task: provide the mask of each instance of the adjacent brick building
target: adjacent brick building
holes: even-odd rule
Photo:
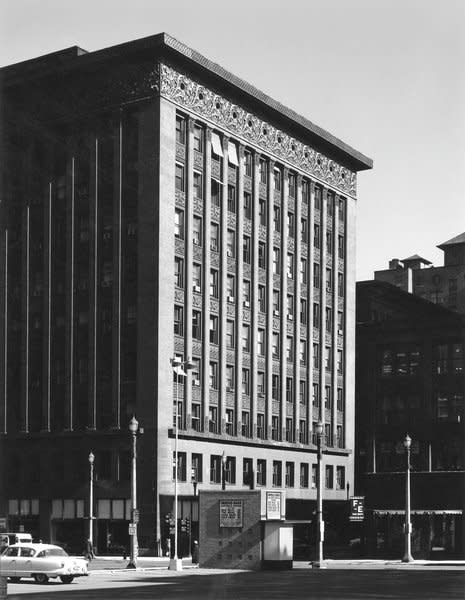
[[[316,496],[313,483],[316,454],[312,431],[319,416],[325,422],[326,504],[337,507],[353,484],[354,405],[355,217],[357,171],[371,168],[372,160],[164,33],[90,54],[75,47],[2,69],[2,185],[0,259],[0,429],[0,514],[7,517],[11,530],[20,526],[43,538],[77,544],[87,536],[89,452],[95,453],[95,534],[99,552],[128,542],[130,445],[128,423],[133,413],[146,431],[138,440],[139,546],[152,549],[170,533],[166,527],[173,504],[173,402],[179,401],[179,517],[192,519],[194,536],[199,511],[195,489],[217,489],[221,479],[221,457],[225,451],[227,485],[241,490],[252,486],[287,487],[289,519],[299,512],[308,519]],[[193,360],[193,369],[176,384],[169,360],[175,355]]]

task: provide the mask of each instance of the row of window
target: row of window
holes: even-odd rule
[[[213,160],[219,163],[218,171],[221,177],[224,156],[222,139],[218,133],[212,131],[211,155]],[[205,147],[205,129],[200,123],[196,122],[193,128],[193,151],[203,154]],[[186,145],[186,119],[180,115],[176,116],[176,142],[182,145]],[[239,166],[238,148],[234,141],[228,140],[228,167],[236,170]],[[260,184],[267,185],[269,181],[269,169],[268,160],[264,157],[260,157],[258,167],[258,176]],[[243,162],[243,170],[246,177],[253,178],[253,152],[245,148]],[[284,178],[283,169],[276,165],[272,174],[275,191],[281,192],[284,184]],[[297,198],[297,174],[289,170],[287,178],[288,193],[291,198]],[[311,197],[311,183],[303,177],[302,182],[302,202],[308,205]],[[333,192],[327,190],[326,194],[327,210],[328,216],[334,216],[336,198]],[[313,189],[313,202],[316,210],[321,210],[323,189],[315,185]],[[338,198],[339,218],[343,221],[345,217],[345,203],[344,198]],[[183,174],[177,172],[177,180],[180,186],[184,179]],[[194,188],[201,189],[200,181],[196,183],[194,174]]]
[[[417,375],[420,371],[423,356],[419,347],[415,346],[404,347],[394,348],[386,348],[382,350],[381,363],[381,376],[388,376],[396,375],[400,376]],[[464,367],[463,343],[443,343],[436,345],[433,349],[433,372],[440,375],[451,373],[463,373]]]
[[[237,479],[237,470],[236,457],[226,456],[224,463],[221,455],[210,455],[209,482],[215,484],[222,483],[223,479],[229,485],[240,485]],[[262,486],[267,486],[267,460],[257,458],[254,475],[254,458],[242,458],[242,485],[253,487],[253,485]],[[296,487],[295,474],[295,463],[291,461],[284,461],[284,473],[283,469],[283,461],[272,460],[271,483],[273,487],[286,487],[291,488]],[[345,467],[341,466],[325,465],[325,488],[330,489],[345,490]],[[191,456],[191,465],[190,480],[194,483],[202,483],[204,479],[203,455],[194,453]],[[187,453],[178,451],[177,472],[178,481],[187,482]],[[302,461],[299,465],[299,488],[309,488],[309,463]],[[316,488],[317,482],[317,464],[312,464],[312,488]],[[176,475],[175,456],[173,452],[173,481]]]

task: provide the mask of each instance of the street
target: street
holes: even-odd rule
[[[313,570],[309,568],[297,568],[290,571],[228,571],[197,569],[186,569],[181,572],[174,572],[164,569],[151,570],[94,572],[87,578],[77,579],[70,586],[53,581],[45,585],[37,585],[31,579],[8,585],[8,598],[26,600],[90,600],[95,599],[104,600],[160,598],[164,600],[248,600],[260,598],[268,599],[363,600],[367,599],[432,600],[462,600],[465,596],[465,570],[461,567],[438,567],[430,566],[410,568],[354,568],[347,566],[343,569],[333,567],[325,570]]]

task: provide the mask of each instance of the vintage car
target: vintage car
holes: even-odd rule
[[[9,546],[0,556],[0,573],[9,578],[12,582],[16,582],[23,578],[32,577],[39,583],[46,583],[51,578],[59,577],[63,583],[71,583],[75,577],[88,576],[87,561],[82,558],[70,557],[60,546],[38,543],[19,543]]]

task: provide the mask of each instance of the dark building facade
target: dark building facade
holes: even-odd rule
[[[1,459],[0,511],[12,530],[22,527],[47,540],[74,542],[84,539],[88,521],[89,451],[95,453],[95,536],[99,552],[127,541],[130,502],[129,469],[131,455],[128,422],[133,414],[146,431],[138,440],[139,547],[154,548],[170,534],[166,524],[173,509],[174,406],[178,405],[178,516],[198,523],[197,489],[219,489],[224,451],[228,486],[244,490],[252,485],[286,490],[290,519],[299,511],[308,518],[315,500],[316,449],[312,433],[319,417],[325,424],[326,501],[337,508],[345,498],[347,484],[353,489],[355,280],[354,271],[356,172],[372,167],[371,160],[164,33],[160,35],[89,54],[76,47],[2,69],[2,187],[0,311],[0,397]],[[175,381],[170,358],[192,359],[193,369]]]
[[[403,529],[405,510],[405,488],[406,454],[402,443],[407,433],[412,437],[411,460],[411,501],[413,528],[412,549],[413,558],[428,558],[432,556],[464,556],[465,467],[464,370],[465,317],[453,311],[408,293],[388,283],[377,281],[357,282],[356,421],[356,492],[366,497],[365,554],[400,558],[403,554]]]

